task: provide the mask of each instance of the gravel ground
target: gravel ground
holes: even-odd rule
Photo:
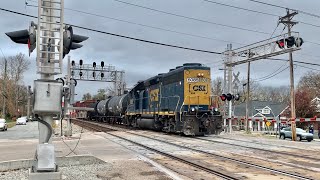
[[[78,166],[60,167],[60,171],[62,172],[62,179],[65,180],[99,180],[104,179],[98,177],[99,172],[107,172],[111,170],[111,166],[107,163],[102,163],[104,164],[98,164],[84,165]],[[28,170],[26,169],[21,169],[21,170],[5,172],[1,173],[0,178],[0,179],[5,180],[27,180],[28,178]]]

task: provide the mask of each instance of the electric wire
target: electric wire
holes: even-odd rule
[[[73,153],[77,154],[74,152],[78,146],[79,143],[81,139],[83,132],[83,127],[82,127],[79,138],[76,145],[75,146],[72,151],[71,151],[67,154],[62,157],[65,157],[71,154],[72,153]]]
[[[84,14],[98,17],[112,20],[121,22],[135,25],[149,28],[174,33],[188,36],[195,37],[203,39],[218,41],[224,42],[237,44],[241,45],[245,45],[242,43],[232,41],[224,40],[210,37],[199,35],[183,32],[173,30],[160,27],[143,24],[130,21],[112,17],[105,16],[100,14],[92,13],[74,9],[70,8],[64,8],[64,9],[75,12]],[[36,5],[27,4],[27,6],[32,7],[39,7]],[[33,2],[35,1],[30,1]]]
[[[262,4],[270,6],[284,9],[288,9],[299,12],[299,13],[307,15],[318,18],[320,18],[320,15],[319,15],[312,13],[306,12],[301,10],[295,9],[290,8],[278,5],[273,4],[260,1],[256,0],[249,0],[249,1]]]
[[[236,29],[246,31],[258,33],[263,34],[269,34],[269,33],[261,31],[244,28],[239,27],[225,24],[218,23],[206,20],[196,18],[188,16],[181,15],[169,12],[156,9],[145,6],[140,5],[127,2],[119,0],[112,0],[123,4],[124,4],[137,7],[140,8],[149,10],[161,13],[178,17],[182,18],[196,21],[206,23],[215,25],[220,26]]]
[[[223,53],[219,52],[207,50],[198,49],[186,47],[175,45],[158,42],[154,41],[137,38],[129,36],[122,35],[108,32],[100,30],[92,29],[94,28],[89,28],[77,25],[70,24],[68,23],[64,23],[67,25],[81,29],[90,31],[103,34],[114,36],[127,39],[133,40],[146,43],[158,45],[174,48],[180,49],[193,51],[205,53],[214,54],[221,54]],[[20,15],[34,18],[38,18],[39,17],[27,14],[14,11],[2,8],[0,8],[0,10],[16,14]]]
[[[265,76],[259,78],[253,79],[251,80],[256,81],[257,81],[267,78],[271,77],[276,73],[284,66],[288,63],[285,63],[278,68],[278,69],[271,73]]]
[[[291,66],[287,66],[287,67],[276,73],[271,76],[268,77],[260,80],[254,82],[259,82],[267,80],[283,72]]]
[[[320,71],[320,69],[313,69],[315,68],[308,67],[301,65],[297,65],[295,66],[301,67],[312,70],[316,71]]]

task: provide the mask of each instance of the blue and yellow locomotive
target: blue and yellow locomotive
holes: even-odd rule
[[[181,133],[185,135],[219,134],[222,130],[222,117],[216,108],[212,108],[213,99],[211,95],[211,83],[210,68],[197,63],[186,63],[181,66],[179,66],[174,69],[170,69],[168,73],[159,74],[144,81],[138,82],[131,91],[127,94],[120,96],[111,97],[105,100],[99,102],[96,106],[97,113],[103,118],[102,120],[117,122],[127,125],[142,128],[152,129],[166,132]]]

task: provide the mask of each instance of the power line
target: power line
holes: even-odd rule
[[[280,15],[270,13],[256,10],[245,8],[241,7],[228,4],[218,2],[210,0],[201,0],[207,2],[209,2],[210,3],[219,5],[232,8],[246,11],[250,12],[254,12],[254,13],[266,15],[276,17],[280,17]],[[296,21],[302,24],[311,26],[315,27],[320,28],[320,25],[317,25],[309,23],[298,21]]]
[[[283,69],[277,73],[273,74],[273,75],[263,79],[262,79],[255,82],[259,82],[264,81],[273,77],[283,72],[290,67],[288,65],[287,67]]]
[[[309,65],[320,66],[320,64],[315,63],[311,63],[300,61],[293,61],[296,63],[305,64]],[[272,58],[268,58],[268,60],[272,60],[283,61],[288,61],[290,60],[284,59]]]
[[[79,10],[68,8],[64,8],[67,10],[71,11],[88,15],[104,18],[126,23],[140,26],[150,28],[164,31],[188,36],[200,38],[210,40],[225,42],[229,43],[233,43],[241,45],[245,45],[244,44],[236,42],[225,40],[215,38],[204,36],[183,32],[167,29],[155,26],[148,25],[134,22],[121,19],[117,18],[110,17],[98,14],[87,12]],[[33,7],[37,7],[39,6],[33,5],[26,4],[28,5],[27,6]],[[33,0],[32,2],[34,2]]]
[[[250,9],[246,8],[238,7],[240,6],[235,6],[227,4],[214,1],[208,0],[201,0],[207,2],[209,2],[210,3],[219,5],[233,8],[247,11],[256,13],[261,14],[272,16],[277,17],[281,17],[278,15],[269,13],[255,10]]]
[[[137,7],[161,13],[178,17],[182,18],[196,21],[205,23],[212,24],[225,27],[241,30],[246,31],[258,33],[263,34],[269,34],[269,33],[261,31],[244,28],[228,25],[214,22],[200,19],[188,16],[186,16],[169,12],[156,9],[140,5],[127,2],[119,0],[112,0],[123,4],[124,4]]]
[[[153,41],[142,39],[137,38],[123,35],[117,34],[99,30],[93,29],[71,24],[66,23],[64,24],[68,25],[81,29],[95,32],[109,35],[123,38],[137,41],[142,42],[159,45],[169,47],[181,49],[187,50],[200,52],[214,54],[222,54],[221,52],[217,52],[213,51],[205,50],[198,49],[186,47],[174,45],[163,43]],[[38,18],[35,16],[26,14],[14,11],[1,8],[0,9],[0,10],[8,12],[25,16],[34,18]]]
[[[260,1],[256,0],[248,0],[256,3],[258,3],[270,6],[284,9],[288,9],[299,12],[299,13],[307,15],[318,18],[320,18],[320,15],[315,14],[307,12],[300,10],[290,8],[278,5],[273,4]]]
[[[319,71],[320,71],[320,69],[316,69],[309,67],[308,67],[301,65],[295,65],[301,67],[312,70]]]
[[[286,63],[284,63],[284,64],[280,66],[277,70],[267,75],[256,79],[252,79],[252,80],[257,81],[267,78],[278,72],[282,67],[286,65]]]

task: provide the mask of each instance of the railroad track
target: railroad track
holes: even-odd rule
[[[217,140],[207,139],[200,137],[192,137],[194,138],[209,142],[217,143],[222,144],[226,144],[231,146],[235,146],[244,148],[257,150],[259,151],[263,151],[269,153],[273,153],[278,155],[280,154],[288,156],[297,157],[310,160],[316,161],[320,161],[320,159],[318,158],[302,155],[290,153],[289,152],[277,151],[268,149],[264,149],[250,146],[242,145],[234,143],[224,142],[219,141]]]
[[[123,137],[122,137],[109,132],[112,131],[116,131],[116,129],[105,126],[102,125],[98,123],[94,123],[86,121],[81,121],[83,122],[78,125],[82,126],[87,127],[92,130],[104,132],[110,135],[129,142],[160,154],[170,158],[184,163],[197,168],[205,171],[212,174],[225,179],[239,179],[234,177],[224,174],[220,172],[192,162],[186,159],[180,158],[153,148],[142,144]],[[216,157],[227,160],[228,161],[236,162],[236,163],[248,166],[278,174],[288,176],[292,178],[304,180],[312,180],[312,178],[307,177],[297,174],[264,166],[241,160],[229,157],[224,156],[217,154],[185,146],[166,141],[161,139],[155,138],[148,136],[126,131],[126,133],[133,135],[142,137],[157,141],[164,143],[181,148],[189,150],[203,154]],[[121,131],[123,131],[123,128],[120,128]],[[200,138],[202,140],[206,140],[201,138]],[[72,121],[75,122],[77,121]]]
[[[304,149],[290,146],[279,145],[277,144],[267,144],[265,143],[252,141],[248,140],[236,139],[223,137],[217,136],[214,137],[216,138],[229,140],[242,142],[256,144],[260,145],[273,146],[285,148],[299,150],[306,150]],[[318,151],[312,150],[308,150],[309,152],[318,153]]]
[[[175,156],[170,154],[142,144],[123,137],[110,133],[108,132],[113,131],[118,131],[114,129],[102,126],[97,125],[99,124],[94,124],[81,121],[77,120],[72,120],[72,122],[76,124],[89,130],[99,131],[100,132],[104,132],[112,136],[126,141],[131,143],[149,150],[162,155],[169,158],[183,163],[196,168],[224,179],[231,180],[238,180],[239,178],[234,177],[206,167],[190,161],[186,159]]]

